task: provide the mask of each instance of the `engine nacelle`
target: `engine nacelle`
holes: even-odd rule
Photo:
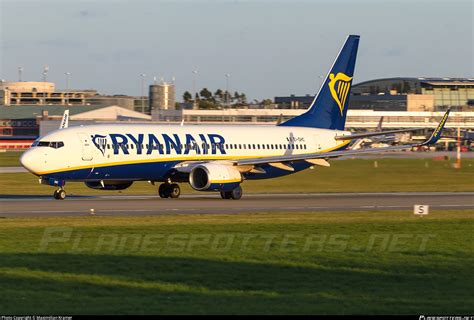
[[[93,189],[104,190],[122,190],[126,189],[132,185],[134,181],[102,181],[104,182],[98,181],[86,181],[88,182],[84,182],[86,186]]]
[[[200,165],[193,168],[189,175],[189,182],[192,188],[199,191],[230,191],[236,188],[242,181],[242,176],[240,172],[231,166],[213,163],[209,163]]]

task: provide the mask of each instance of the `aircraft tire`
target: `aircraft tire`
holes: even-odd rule
[[[66,193],[64,189],[58,189],[60,190],[55,190],[53,194],[54,198],[57,200],[64,200],[66,197]]]
[[[169,185],[167,189],[168,189],[168,193],[170,198],[178,198],[180,195],[180,188],[178,184],[172,183],[174,184]]]
[[[230,192],[231,196],[231,197],[233,200],[237,200],[241,199],[243,192],[242,188],[240,187],[242,186],[238,186],[238,187],[234,189]]]
[[[161,198],[168,198],[170,195],[169,190],[168,192],[169,187],[168,189],[169,184],[164,183],[159,186],[158,193]]]
[[[221,191],[220,194],[222,199],[231,199],[231,192],[225,191]]]

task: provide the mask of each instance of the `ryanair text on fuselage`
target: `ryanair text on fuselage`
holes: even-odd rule
[[[122,153],[126,155],[133,153],[139,154],[151,154],[155,152],[159,154],[169,154],[173,153],[180,154],[189,154],[192,150],[197,154],[226,154],[224,147],[225,141],[224,137],[218,134],[198,134],[198,139],[189,133],[181,137],[177,134],[161,134],[157,135],[152,133],[144,134],[124,134],[112,133],[107,135],[96,134],[91,136],[93,144],[104,154],[106,149],[112,149],[115,155]],[[108,142],[107,136],[110,137],[110,145]]]

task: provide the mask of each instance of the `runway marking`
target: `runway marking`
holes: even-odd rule
[[[448,205],[444,204],[444,205],[442,204],[438,206],[442,207],[474,207],[474,202],[471,206],[471,204],[446,204]]]
[[[474,192],[399,192],[390,192],[386,193],[297,193],[293,194],[285,193],[278,193],[272,194],[262,193],[246,194],[242,199],[269,198],[279,197],[290,198],[302,198],[306,197],[321,198],[346,197],[368,197],[375,196],[398,197],[412,197],[419,196],[423,197],[432,196],[474,196]],[[111,195],[89,196],[79,196],[71,195],[64,201],[92,201],[121,200],[138,200],[155,199],[160,200],[161,198],[156,195]],[[5,197],[0,195],[0,202],[23,201],[55,201],[52,197],[33,195],[29,196],[27,195],[23,197],[19,196]],[[220,199],[220,196],[212,194],[203,195],[195,194],[183,195],[180,199]]]
[[[369,209],[391,209],[395,208],[402,209],[409,209],[413,207],[409,205],[405,206],[389,205],[382,205],[378,206],[336,206],[300,207],[286,207],[278,208],[270,207],[254,208],[238,207],[228,208],[232,211],[257,211],[261,210],[290,211],[314,209],[325,210]],[[196,209],[186,208],[181,209],[171,208],[165,209],[129,209],[131,210],[123,209],[95,209],[95,214],[104,214],[111,215],[111,213],[124,213],[147,212],[175,212],[179,211],[184,212],[213,212],[223,210],[218,208],[215,209],[211,208]],[[22,213],[80,213],[89,214],[89,209],[85,209],[83,210],[42,210],[22,211]],[[440,205],[431,205],[435,208],[440,207],[470,207],[474,208],[474,205],[450,204],[444,204]]]

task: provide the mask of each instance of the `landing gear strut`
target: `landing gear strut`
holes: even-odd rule
[[[66,193],[64,189],[60,188],[60,189],[55,190],[53,194],[54,199],[59,200],[64,200],[66,197]]]
[[[161,198],[178,198],[180,195],[180,188],[178,184],[173,183],[173,184],[168,183],[164,183],[159,186],[158,193]]]
[[[240,185],[238,187],[234,189],[231,191],[221,191],[220,193],[222,198],[225,199],[230,199],[237,200],[241,199],[243,192],[243,191]]]

